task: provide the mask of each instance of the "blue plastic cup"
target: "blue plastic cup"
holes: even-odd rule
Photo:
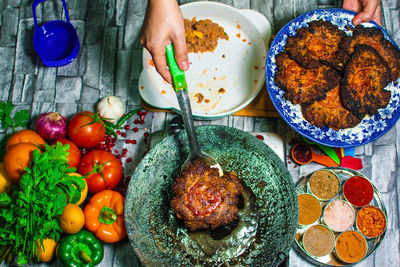
[[[35,26],[35,31],[33,41],[34,49],[40,57],[44,65],[51,67],[56,67],[65,65],[70,63],[77,57],[80,47],[78,36],[76,30],[70,22],[66,5],[65,0],[61,0],[65,11],[66,21],[55,20],[46,23],[39,28],[37,22],[36,11],[35,13],[36,6],[47,0],[35,0],[32,6],[32,8]]]

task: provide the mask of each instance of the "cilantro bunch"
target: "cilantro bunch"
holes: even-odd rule
[[[0,102],[0,129],[7,131],[10,127],[13,133],[6,134],[4,138],[0,140],[0,163],[3,159],[6,151],[5,149],[7,141],[11,135],[11,134],[16,132],[17,127],[22,127],[26,128],[30,117],[29,113],[27,109],[23,109],[16,112],[14,116],[12,116],[12,112],[15,106],[10,102]]]
[[[25,168],[25,174],[21,177],[20,184],[14,187],[11,197],[5,193],[0,193],[0,226],[0,264],[5,258],[8,262],[13,256],[18,255],[18,264],[22,265],[35,259],[38,249],[35,241],[49,238],[53,239],[57,242],[60,239],[62,232],[59,222],[59,217],[62,213],[68,201],[67,195],[74,195],[85,188],[85,183],[82,177],[70,176],[69,173],[74,172],[75,168],[68,168],[68,156],[69,144],[64,145],[58,142],[55,146],[44,145],[44,151],[34,150],[32,156],[32,160],[29,167]]]

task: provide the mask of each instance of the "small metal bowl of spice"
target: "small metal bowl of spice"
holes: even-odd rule
[[[299,217],[299,224],[302,225],[308,225],[312,224],[318,220],[321,214],[321,206],[319,202],[314,196],[310,194],[305,193],[303,194],[298,195]]]
[[[342,233],[337,237],[334,251],[337,258],[345,263],[353,264],[358,262],[362,260],[365,256],[367,252],[367,247],[368,249],[367,243],[363,235],[362,235],[356,231],[351,230]]]
[[[362,233],[365,237],[370,238],[376,238],[380,236],[385,232],[387,224],[387,220],[385,215],[382,210],[375,206],[365,206],[358,211],[356,218],[356,224],[358,231]]]
[[[343,232],[347,230],[354,225],[355,219],[355,212],[352,206],[348,202],[338,199],[330,202],[325,206],[323,214],[323,220],[327,226],[331,229],[336,232]]]
[[[363,177],[359,176],[355,176],[348,178],[343,187],[343,195],[345,199],[355,207],[360,207],[368,205],[372,200],[374,196],[374,191],[372,185],[369,180]]]
[[[317,171],[312,174],[308,182],[308,187],[310,191],[314,196],[323,201],[327,201],[335,197],[338,193],[340,188],[340,184],[339,179],[334,172],[327,170],[322,170]]]
[[[335,238],[334,234],[330,229],[323,225],[318,224],[310,227],[306,231],[303,236],[302,240],[304,249],[311,255],[317,257],[322,257],[328,255],[333,249],[335,245]]]

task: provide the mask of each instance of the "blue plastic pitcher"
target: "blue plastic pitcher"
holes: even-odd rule
[[[35,10],[37,5],[47,0],[35,0],[32,6],[35,27],[35,31],[33,41],[34,48],[44,64],[45,65],[51,67],[63,66],[70,63],[77,57],[80,47],[78,36],[76,30],[70,22],[66,5],[65,0],[60,0],[62,1],[66,19],[66,22],[58,20],[47,22],[39,28],[37,23],[37,19]]]

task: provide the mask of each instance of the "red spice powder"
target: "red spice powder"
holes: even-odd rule
[[[345,197],[352,205],[360,207],[363,206],[367,205],[372,201],[374,192],[373,193],[373,188],[370,182],[366,179],[362,177],[358,176],[353,176],[347,180],[344,186],[343,191]]]
[[[312,154],[308,146],[300,144],[301,145],[296,146],[295,150],[293,151],[293,155],[297,161],[302,162],[300,163],[305,163],[311,160],[312,156]]]

